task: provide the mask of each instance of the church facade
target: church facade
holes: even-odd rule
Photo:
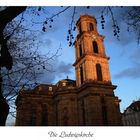
[[[76,59],[73,65],[75,68],[76,80],[66,79],[61,80],[55,85],[49,85],[43,84],[39,85],[32,90],[21,90],[16,100],[17,109],[16,124],[18,126],[117,126],[122,125],[121,120],[121,116],[119,104],[120,100],[115,96],[114,91],[118,87],[112,84],[110,76],[108,60],[110,59],[106,55],[104,45],[104,36],[99,34],[97,30],[97,22],[94,16],[84,15],[79,18],[76,24],[78,32],[75,43],[75,49]]]

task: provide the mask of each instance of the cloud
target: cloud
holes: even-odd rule
[[[130,66],[122,70],[116,74],[115,73],[114,78],[118,79],[121,78],[130,78],[134,79],[138,78],[136,79],[140,78],[140,61],[139,63],[140,57],[140,48],[139,48],[136,46],[132,45],[132,47],[128,50],[127,50],[129,54],[127,59],[126,64],[127,64]]]
[[[140,48],[136,48],[136,49],[132,55],[131,54],[130,59],[134,60],[132,61],[135,62],[137,63],[139,59],[140,61]]]
[[[50,39],[45,39],[45,44],[47,44],[47,46],[51,46],[52,44],[52,40]]]
[[[60,62],[57,66],[57,72],[61,74],[62,74],[66,73],[64,74],[69,73],[67,74],[71,73],[72,64],[68,63],[70,64],[65,64],[64,62]]]
[[[113,76],[115,77],[114,78],[118,79],[121,78],[126,78],[139,79],[140,77],[140,63],[138,63],[133,66],[123,70],[117,74]]]
[[[41,82],[46,83],[53,83],[55,82],[56,84],[57,80],[65,79],[66,77],[67,76],[71,74],[72,74],[73,70],[74,72],[72,64],[69,63],[67,64],[61,61],[60,63],[57,59],[53,65],[53,71],[51,72],[48,71],[44,73],[43,78],[42,76]]]

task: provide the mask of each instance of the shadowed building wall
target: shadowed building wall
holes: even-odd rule
[[[138,101],[135,101],[129,105],[126,109],[122,114],[122,121],[124,126],[140,126],[140,100],[136,100]]]

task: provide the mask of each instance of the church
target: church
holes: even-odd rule
[[[54,85],[50,84],[41,84],[37,86],[31,90],[21,90],[16,100],[17,111],[16,118],[16,126],[118,126],[122,125],[121,119],[120,106],[120,99],[113,93],[117,86],[112,84],[110,76],[109,65],[108,63],[109,59],[105,52],[104,41],[104,36],[99,34],[97,30],[97,21],[95,17],[87,15],[82,15],[79,19],[76,24],[78,32],[74,45],[75,47],[75,51],[76,59],[73,65],[75,68],[76,80],[72,80],[67,78],[59,81]]]

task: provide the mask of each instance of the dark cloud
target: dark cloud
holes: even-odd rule
[[[55,77],[54,73],[52,72],[47,71],[47,72],[44,73],[42,78],[39,80],[43,83],[50,83],[50,84],[54,81]]]
[[[131,78],[136,79],[140,78],[140,63],[138,64],[136,64],[133,66],[123,70],[119,73],[114,76],[114,78],[118,79],[121,78]]]
[[[134,48],[130,48],[128,51],[129,55],[127,59],[131,64],[128,68],[126,68],[118,73],[119,74],[114,75],[114,79],[115,78],[117,79],[126,77],[127,78],[140,78],[140,61],[139,63],[140,57],[140,48],[139,48],[135,46],[131,46]]]
[[[71,74],[72,72],[73,70],[74,72],[72,64],[69,63],[67,64],[61,61],[62,62],[56,61],[55,62],[53,65],[53,70],[49,72],[50,71],[45,72],[41,80],[42,81],[46,83],[53,83],[57,81],[54,81],[58,79],[61,80],[61,78],[65,78],[63,79],[67,78],[65,77]]]
[[[57,66],[57,67],[56,71],[60,74],[67,74],[71,73],[72,64],[68,63],[70,64],[65,64],[64,62],[60,62]]]
[[[46,33],[42,32],[40,33],[38,33],[38,40],[41,46],[47,45],[48,46],[52,46],[53,42],[52,39],[47,36]]]
[[[137,61],[140,60],[140,48],[136,48],[136,49],[132,55],[131,54],[130,59],[132,59],[134,63],[135,63],[139,62]]]

